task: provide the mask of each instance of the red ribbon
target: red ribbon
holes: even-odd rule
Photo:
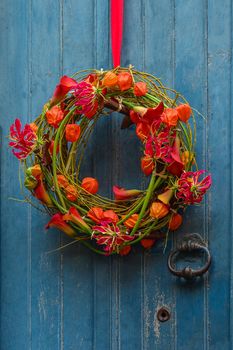
[[[121,49],[122,45],[123,27],[124,2],[124,0],[111,0],[111,34],[112,54],[114,68],[120,65]]]

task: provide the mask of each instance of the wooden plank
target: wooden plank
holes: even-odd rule
[[[44,215],[32,208],[31,215],[31,282],[31,298],[32,328],[31,335],[32,349],[59,349],[61,344],[61,282],[60,278],[61,270],[59,252],[51,252],[60,247],[60,235],[59,231],[45,231],[45,226],[49,219],[48,214]],[[49,0],[45,2],[38,2],[32,1],[30,17],[28,21],[28,28],[30,37],[28,42],[29,50],[29,58],[30,64],[29,69],[30,79],[29,116],[33,119],[40,113],[45,103],[51,96],[59,79],[60,71],[60,32],[62,25],[60,18],[60,8],[59,1],[55,3]]]
[[[63,341],[64,349],[74,349],[87,350],[92,349],[93,345],[94,327],[94,316],[93,312],[94,308],[94,267],[95,258],[93,252],[89,251],[84,247],[73,246],[64,250],[63,255]],[[92,68],[95,63],[95,23],[93,19],[95,16],[95,2],[88,0],[84,1],[66,0],[63,6],[63,68],[64,74],[70,75],[75,72],[82,69]],[[90,139],[89,147],[85,156],[86,157],[82,171],[83,176],[91,176],[93,173],[93,143]],[[64,238],[62,243],[64,244],[70,241]]]
[[[232,109],[231,111],[232,101],[232,55],[232,1],[226,0],[220,3],[208,1],[208,107],[209,123],[208,136],[209,152],[208,152],[210,168],[213,176],[213,186],[210,199],[208,212],[209,216],[210,238],[210,245],[213,257],[213,264],[210,276],[208,298],[209,318],[210,322],[209,327],[209,348],[215,350],[220,348],[227,349],[232,349],[232,325],[230,322],[230,304],[232,296],[230,293],[230,280],[231,278],[230,261],[232,261],[232,253],[231,249],[232,243],[232,199],[230,190],[232,181],[231,164],[232,160],[230,152],[230,148],[232,143]]]
[[[171,282],[171,277],[168,271],[166,262],[168,253],[171,247],[170,241],[165,254],[163,254],[164,242],[159,242],[151,251],[146,253],[144,259],[144,271],[142,271],[144,280],[144,348],[149,350],[152,349],[173,349],[175,342],[174,323],[175,325],[174,285]],[[172,63],[174,55],[174,3],[170,0],[164,1],[145,1],[145,70],[161,78],[164,84],[173,87],[173,68]],[[164,323],[160,323],[157,318],[157,311],[164,306],[170,310],[171,315],[171,319]]]
[[[1,116],[0,121],[3,134],[1,151],[4,150],[1,155],[1,326],[1,344],[2,348],[11,350],[15,349],[15,339],[17,339],[17,348],[30,348],[30,266],[28,262],[30,255],[30,213],[27,205],[16,201],[10,200],[9,197],[21,198],[21,195],[17,176],[18,172],[18,160],[13,156],[8,148],[8,141],[7,137],[10,125],[16,117],[21,118],[24,124],[27,121],[29,88],[28,83],[28,51],[27,44],[28,38],[27,25],[27,21],[29,14],[29,3],[26,1],[17,2],[13,1],[1,2],[0,21],[1,25],[0,36],[1,49],[0,57],[1,92],[0,96]]]
[[[175,2],[175,54],[174,68],[175,74],[175,88],[182,93],[192,106],[199,110],[202,114],[206,114],[206,102],[207,98],[206,85],[206,78],[207,74],[206,67],[206,4],[202,1],[188,1],[184,2],[179,0]],[[196,349],[205,349],[207,322],[205,311],[205,292],[206,284],[205,280],[192,284],[184,284],[177,282],[176,287],[176,306],[177,328],[176,347],[181,350],[189,348]],[[206,236],[206,212],[205,205],[189,208],[185,213],[185,221],[182,228],[182,233],[190,233],[197,232],[204,237]],[[206,130],[206,125],[203,119],[198,114],[196,118],[197,124],[197,138],[196,149],[198,165],[200,169],[206,168],[205,160]],[[188,258],[185,263],[189,265]]]
[[[93,349],[111,349],[112,345],[111,337],[112,331],[112,311],[113,307],[112,290],[112,262],[110,257],[98,256],[93,257],[94,261],[93,270],[93,287],[94,291],[93,300]],[[93,175],[98,179],[100,186],[100,194],[110,197],[112,190],[111,186],[112,182],[112,116],[102,116],[99,120],[96,126],[92,145],[94,151],[93,158]],[[95,1],[95,45],[94,50],[95,58],[93,64],[98,69],[108,69],[110,62],[109,17],[110,9],[109,2],[103,0]]]
[[[116,256],[113,261],[114,263],[114,287],[117,289],[115,295],[113,290],[113,294],[117,303],[116,309],[114,314],[115,320],[113,324],[116,330],[114,335],[113,349],[131,350],[141,348],[143,339],[143,303],[142,274],[143,262],[141,254],[135,248],[129,256],[125,257]],[[135,133],[135,125],[125,130],[120,129],[122,118],[119,114],[115,114],[113,118],[112,134],[113,140],[112,152],[113,156],[112,163],[113,167],[112,174],[112,183],[128,189],[135,188],[140,188],[144,185],[142,182],[142,174],[140,168],[141,145]],[[136,69],[141,70],[143,66],[143,9],[141,0],[137,2],[131,0],[125,1],[124,16],[124,30],[121,65],[126,67],[132,64]]]
[[[27,122],[28,104],[28,75],[27,42],[28,38],[27,27],[27,19],[29,14],[28,1],[23,1],[16,3],[13,1],[1,2],[1,48],[0,59],[1,89],[0,99],[1,103],[1,125],[3,132],[3,137],[1,151],[2,155],[1,162],[1,277],[1,344],[3,348],[11,350],[15,349],[15,340],[17,338],[18,348],[30,347],[30,267],[28,263],[28,258],[30,255],[30,213],[26,205],[9,199],[9,197],[21,198],[17,176],[18,170],[18,162],[8,149],[8,141],[6,137],[9,132],[9,127],[12,123],[15,117],[23,117],[23,122]]]
[[[231,237],[231,243],[230,264],[230,291],[229,295],[230,301],[229,299],[230,307],[230,331],[230,338],[229,342],[231,347],[233,346],[233,331],[232,333],[233,325],[233,261],[232,257],[233,247],[233,240]],[[233,91],[233,63],[232,65],[233,57],[233,51],[232,38],[232,34],[231,37],[231,47],[230,51],[231,57],[231,73],[230,71],[231,76],[231,80],[230,85],[231,85],[230,90],[230,98],[231,102],[229,116],[229,118],[232,113],[233,109],[233,97],[232,99]],[[230,144],[231,158],[230,160],[231,164],[231,202],[232,204],[233,192],[232,180],[233,168],[233,157],[232,159],[233,151],[233,144],[231,140]],[[232,232],[233,224],[233,215],[231,215],[231,223],[229,232]],[[231,19],[230,28],[232,28],[233,14],[233,7],[232,5],[231,14]],[[231,132],[232,130],[232,122],[230,122],[231,124]]]

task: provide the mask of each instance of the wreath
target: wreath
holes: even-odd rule
[[[198,170],[194,150],[196,135],[194,113],[190,106],[180,94],[173,90],[164,86],[158,78],[145,72],[139,72],[130,67],[127,68],[118,67],[110,71],[96,70],[76,72],[73,77],[63,76],[56,88],[52,97],[45,105],[41,114],[30,124],[26,124],[23,128],[18,118],[10,128],[10,146],[14,155],[19,159],[23,167],[25,187],[31,191],[32,196],[40,201],[52,217],[45,228],[55,227],[64,232],[74,240],[101,254],[109,255],[118,253],[124,255],[129,253],[132,245],[140,242],[144,248],[150,248],[158,238],[163,237],[167,239],[169,231],[177,230],[182,223],[182,214],[187,206],[200,203],[204,195],[211,185],[211,176],[205,174],[205,170]],[[140,139],[143,151],[138,163],[148,180],[148,186],[145,190],[129,189],[113,186],[114,199],[106,198],[98,194],[99,183],[97,179],[90,176],[80,179],[80,170],[88,140],[99,118],[109,118],[114,110],[124,115],[122,129],[135,124],[135,136]],[[33,202],[28,196],[27,201]]]

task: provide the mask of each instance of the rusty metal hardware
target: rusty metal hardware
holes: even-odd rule
[[[207,246],[199,234],[193,234],[184,237],[182,241],[178,243],[177,248],[172,251],[171,252],[168,257],[168,267],[171,273],[176,276],[181,277],[185,279],[190,279],[201,276],[208,271],[211,263],[211,256]],[[198,269],[194,269],[189,266],[187,266],[180,270],[176,270],[175,262],[177,258],[180,253],[185,252],[191,253],[197,251],[201,251],[205,254],[206,258],[206,262],[204,266]]]
[[[162,307],[158,310],[157,315],[157,319],[161,322],[165,322],[169,320],[170,318],[170,312],[166,307]]]

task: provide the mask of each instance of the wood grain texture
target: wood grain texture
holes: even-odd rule
[[[231,224],[232,216],[232,200],[231,193],[232,179],[231,166],[232,158],[230,152],[232,141],[232,112],[231,108],[232,96],[232,16],[232,1],[225,1],[222,7],[217,3],[209,2],[208,7],[208,102],[210,123],[208,134],[209,146],[210,144],[209,161],[213,175],[214,187],[211,193],[211,198],[209,210],[210,219],[209,226],[210,227],[209,234],[211,242],[211,248],[214,253],[215,258],[212,271],[210,275],[210,286],[208,295],[210,322],[209,328],[210,334],[210,347],[216,349],[220,346],[227,349],[232,347],[232,329],[230,321],[230,313],[232,302],[232,294],[230,291],[230,281],[232,277],[231,264],[228,263],[232,260],[232,228]],[[221,320],[222,327],[220,332],[220,326],[212,320]],[[215,303],[214,307],[210,306]]]
[[[0,126],[2,130],[1,165],[1,348],[5,350],[163,350],[207,350],[232,349],[232,299],[233,295],[232,260],[232,109],[232,1],[188,0],[151,0],[125,1],[125,25],[122,54],[122,65],[134,64],[135,68],[145,70],[160,77],[164,83],[179,90],[202,114],[208,116],[205,121],[198,115],[197,122],[197,150],[200,167],[210,168],[213,176],[213,189],[203,205],[187,211],[184,224],[181,230],[175,234],[164,255],[162,242],[157,244],[151,251],[144,252],[139,248],[133,248],[133,254],[126,257],[104,257],[95,255],[84,247],[75,245],[53,252],[70,241],[56,230],[45,232],[44,227],[48,217],[21,202],[11,201],[9,197],[21,198],[17,177],[17,162],[7,147],[7,137],[9,126],[17,116],[26,122],[37,116],[46,100],[51,94],[61,74],[70,75],[78,70],[95,67],[106,69],[112,67],[109,28],[109,1],[103,0],[50,0],[28,1],[2,0],[0,7],[0,87]],[[144,188],[146,181],[141,173],[139,164],[140,146],[134,134],[134,125],[126,130],[120,130],[122,116],[114,112],[109,119],[104,117],[98,122],[89,144],[81,176],[96,176],[99,180],[101,194],[112,196],[112,185]],[[198,232],[210,241],[213,263],[210,274],[197,283],[189,284],[181,283],[171,276],[167,270],[166,261],[170,248],[187,232]],[[171,319],[165,323],[158,323],[157,312],[162,305],[171,310]]]
[[[29,102],[29,60],[28,49],[29,33],[28,29],[29,13],[29,8],[27,0],[19,2],[9,1],[1,4],[1,9],[0,13],[1,19],[1,51],[0,66],[2,87],[0,96],[1,106],[1,118],[2,137],[1,160],[1,337],[2,347],[6,349],[12,350],[16,348],[16,338],[18,348],[30,348],[31,340],[31,331],[30,322],[31,318],[30,301],[31,296],[30,287],[30,247],[29,243],[30,235],[30,210],[25,204],[8,199],[11,197],[20,198],[21,194],[19,188],[17,179],[18,169],[18,165],[7,146],[8,141],[6,138],[12,119],[16,117],[22,117],[24,123],[28,120]]]
[[[188,101],[192,101],[192,105],[206,116],[206,105],[207,98],[206,91],[207,63],[205,51],[206,47],[206,1],[194,1],[176,1],[175,6],[175,47],[174,70],[175,89],[182,92]],[[189,348],[196,350],[205,349],[206,323],[206,310],[205,296],[207,281],[204,279],[201,284],[186,286],[181,283],[177,283],[176,294],[176,301],[177,333],[176,343],[177,349],[183,350]],[[184,233],[191,233],[198,232],[205,237],[206,236],[205,217],[205,202],[202,206],[190,208],[186,212],[185,221],[181,231]],[[205,131],[209,120],[204,120],[202,116],[197,116],[196,120],[197,124],[197,133],[198,141],[196,145],[197,159],[200,169],[206,168],[205,155],[206,150],[205,143]]]
[[[38,215],[38,211],[33,208],[31,212],[31,233],[29,242],[30,246],[31,294],[31,349],[54,349],[59,348],[62,340],[61,325],[61,287],[62,283],[61,276],[61,272],[60,255],[55,253],[48,253],[60,247],[60,235],[55,232],[46,231],[45,227],[47,220],[47,214]],[[28,25],[30,36],[28,43],[29,51],[29,88],[30,92],[29,101],[29,115],[31,120],[38,115],[46,100],[51,94],[61,74],[60,67],[60,31],[61,27],[60,18],[60,6],[59,2],[47,1],[42,6],[38,6],[38,1],[30,1],[30,12]]]

